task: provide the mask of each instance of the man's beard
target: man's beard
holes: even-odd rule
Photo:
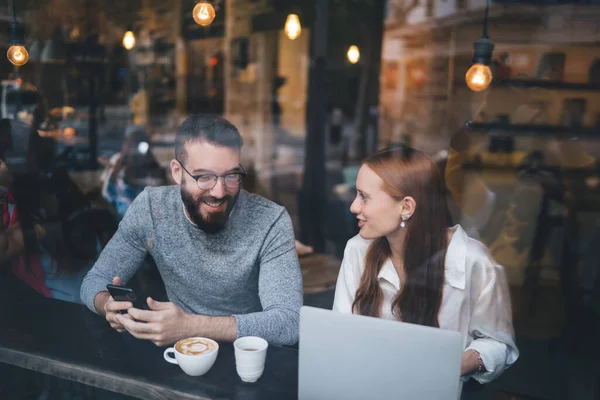
[[[180,191],[182,200],[189,217],[195,225],[206,233],[213,234],[223,230],[225,227],[232,210],[239,196],[240,190],[234,196],[226,194],[223,198],[219,199],[209,195],[204,195],[195,199],[193,195],[185,190],[182,184]],[[203,216],[200,210],[201,203],[217,203],[222,201],[226,202],[226,207],[223,211],[217,212],[212,212],[205,216]]]

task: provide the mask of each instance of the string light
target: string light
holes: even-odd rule
[[[209,26],[215,20],[216,14],[214,7],[209,3],[205,1],[201,1],[195,6],[192,12],[193,18],[196,23],[202,26]]]
[[[29,59],[29,55],[24,45],[11,45],[7,52],[7,57],[10,62],[14,65],[19,67],[25,65]]]
[[[15,2],[17,0],[13,0],[12,4],[13,20],[10,25],[10,31],[9,42],[10,46],[7,52],[7,58],[12,64],[18,67],[25,65],[29,59],[29,54],[24,45],[24,27],[17,22]]]
[[[488,88],[493,78],[491,70],[489,66],[482,64],[477,63],[471,66],[466,74],[466,82],[468,87],[472,90],[477,92],[482,91]]]
[[[290,40],[294,40],[298,38],[301,34],[301,24],[299,18],[297,14],[289,14],[287,17],[284,29],[287,35]]]
[[[350,46],[347,52],[347,57],[350,63],[353,64],[357,64],[360,59],[360,53],[359,48],[355,45],[351,45],[353,46]]]
[[[489,38],[487,28],[489,5],[489,0],[486,0],[483,29],[482,37],[475,42],[474,45],[473,65],[470,67],[465,76],[467,86],[474,91],[482,91],[488,88],[493,79],[493,76],[490,68],[492,53],[495,46],[493,42]]]
[[[130,50],[134,48],[136,43],[136,39],[134,33],[130,30],[124,33],[123,40],[122,39],[123,46],[126,50]]]

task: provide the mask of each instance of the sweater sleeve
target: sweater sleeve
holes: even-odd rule
[[[295,246],[295,239],[291,220],[287,211],[283,211],[271,228],[263,244],[260,254],[260,269],[258,282],[259,296],[263,311],[242,315],[234,315],[237,321],[238,337],[249,336],[259,336],[271,343],[281,345],[290,345],[298,342],[299,328],[299,310],[302,305],[303,297],[303,289],[301,272]]]
[[[148,252],[151,228],[149,199],[147,189],[136,198],[127,211],[115,234],[106,246],[95,264],[85,277],[82,284],[80,294],[82,302],[95,313],[94,300],[96,295],[102,291],[106,291],[106,285],[111,283],[113,278],[117,276],[125,283],[132,277],[142,264]]]

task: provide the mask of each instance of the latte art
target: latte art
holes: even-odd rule
[[[212,353],[217,347],[216,343],[210,340],[202,338],[188,338],[180,341],[175,345],[175,349],[180,353],[187,355],[200,355]]]

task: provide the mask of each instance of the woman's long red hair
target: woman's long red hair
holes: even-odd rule
[[[406,276],[405,282],[401,282],[401,289],[392,301],[392,311],[397,318],[405,322],[435,327],[439,327],[438,316],[443,292],[446,250],[448,245],[447,229],[450,220],[440,171],[431,159],[421,151],[404,147],[377,151],[363,162],[384,181],[384,190],[393,197],[399,200],[408,196],[413,197],[417,205],[414,213],[403,229],[407,230],[405,245],[404,264]],[[391,255],[391,248],[385,236],[372,241],[365,257],[365,267],[353,305],[353,313],[380,318],[383,299],[383,292],[379,285],[378,275],[383,265]]]

